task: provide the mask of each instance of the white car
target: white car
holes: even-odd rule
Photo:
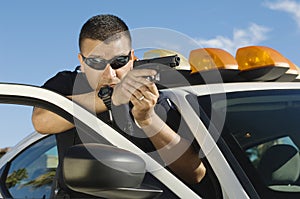
[[[300,141],[299,127],[300,103],[300,83],[278,81],[283,74],[274,81],[260,82],[239,81],[223,83],[211,82],[207,84],[198,84],[196,74],[193,81],[188,81],[193,85],[179,85],[160,90],[177,108],[181,116],[180,128],[184,128],[190,133],[201,148],[200,156],[207,167],[208,182],[191,185],[185,183],[153,159],[132,141],[127,139],[92,114],[61,95],[35,86],[0,83],[0,103],[39,106],[50,110],[75,123],[82,133],[106,140],[107,144],[97,143],[85,146],[80,145],[72,147],[64,160],[64,175],[67,186],[76,191],[100,198],[236,198],[300,198],[300,157],[299,153]],[[33,133],[13,148],[0,159],[0,173],[1,177],[0,196],[4,198],[54,198],[56,191],[53,183],[58,162],[58,155],[55,135],[44,135]],[[106,164],[118,165],[119,171],[112,167]],[[256,72],[256,76],[262,77],[262,73]],[[142,179],[147,175],[147,183]]]

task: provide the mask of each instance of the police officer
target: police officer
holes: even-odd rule
[[[169,168],[188,183],[197,183],[204,177],[206,170],[197,153],[187,140],[183,138],[173,130],[158,115],[155,108],[160,96],[156,85],[144,77],[156,75],[157,71],[148,69],[137,70],[133,70],[134,54],[131,44],[131,36],[127,26],[119,17],[108,14],[94,16],[87,21],[82,27],[79,38],[79,46],[80,52],[78,56],[80,64],[74,71],[61,71],[47,81],[42,87],[55,91],[65,96],[84,107],[88,110],[95,113],[105,121],[109,121],[113,120],[113,116],[109,114],[113,110],[125,104],[130,104],[130,113],[135,125],[145,134],[153,147],[158,150],[161,158],[169,167]],[[60,156],[60,162],[67,147],[82,142],[74,125],[68,121],[54,113],[41,108],[35,107],[33,111],[32,118],[33,125],[38,132],[44,134],[56,134]],[[182,149],[186,149],[174,160],[170,161],[176,152]]]

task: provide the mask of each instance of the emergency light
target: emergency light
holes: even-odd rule
[[[290,66],[289,61],[281,54],[277,51],[271,48],[263,46],[249,46],[243,47],[238,49],[236,53],[236,59],[238,63],[240,72],[241,71],[240,75],[248,80],[264,81],[268,81],[275,80],[284,75],[287,70],[289,70]]]
[[[238,65],[236,60],[235,59],[231,54],[224,50],[216,48],[199,48],[201,49],[191,50],[189,58],[189,62],[191,66],[191,74],[199,72],[211,70],[222,69],[236,70],[238,69]]]
[[[216,48],[202,48],[196,49],[191,51],[189,57],[189,62],[191,66],[191,72],[189,81],[193,84],[218,83],[236,81],[242,81],[238,75],[239,71],[237,62],[233,56],[228,52],[222,49]]]

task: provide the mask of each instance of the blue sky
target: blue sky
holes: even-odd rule
[[[234,55],[237,48],[249,45],[263,45],[276,49],[298,66],[300,66],[300,1],[293,0],[269,1],[254,0],[250,1],[233,0],[229,1],[218,1],[214,0],[206,1],[161,1],[157,0],[147,1],[88,0],[84,1],[74,0],[53,0],[49,1],[33,0],[21,1],[12,0],[0,2],[0,57],[1,63],[0,82],[8,82],[37,85],[41,85],[60,70],[72,70],[78,63],[77,57],[78,49],[78,35],[82,24],[92,16],[103,13],[108,13],[117,15],[123,19],[131,29],[150,27],[163,28],[178,32],[191,38],[203,47],[216,47],[224,49]],[[17,106],[5,107],[0,104],[1,120],[1,131],[0,148],[14,145],[21,139],[33,131],[30,119],[31,115],[31,108],[24,108]]]

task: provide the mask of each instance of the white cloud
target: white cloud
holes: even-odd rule
[[[300,28],[300,11],[299,13],[300,7],[300,2],[298,2],[291,0],[280,0],[282,1],[270,2],[265,2],[264,5],[270,9],[273,10],[277,10],[286,12],[292,16],[292,17],[296,22],[299,28]]]
[[[266,34],[271,30],[269,28],[252,23],[247,29],[235,29],[233,32],[233,37],[232,39],[227,37],[221,36],[216,36],[216,38],[207,40],[201,39],[198,40],[199,44],[204,47],[209,47],[220,48],[226,50],[233,55],[235,55],[235,53],[236,49],[242,47],[242,46],[257,45],[261,42],[268,39],[267,38]]]

